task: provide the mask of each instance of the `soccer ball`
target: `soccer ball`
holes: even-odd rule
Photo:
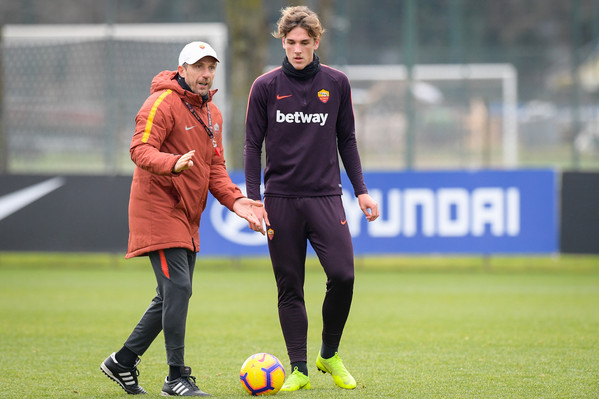
[[[279,391],[283,384],[285,379],[285,371],[280,361],[273,355],[266,353],[258,353],[249,357],[243,364],[240,371],[240,378],[241,384],[247,392],[254,396],[261,395],[275,394]]]

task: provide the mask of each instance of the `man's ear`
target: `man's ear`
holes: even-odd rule
[[[182,66],[178,66],[177,70],[180,76],[184,78],[185,76],[184,77],[185,68]]]
[[[317,50],[319,46],[320,39],[315,39],[314,51],[315,50]]]

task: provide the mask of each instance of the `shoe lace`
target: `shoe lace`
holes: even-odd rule
[[[135,366],[125,371],[129,372],[134,380],[134,381],[137,385],[138,379],[139,378],[137,378],[140,374],[139,370]]]
[[[199,388],[196,384],[196,377],[194,376],[185,376],[183,377],[182,378],[182,383],[192,390],[199,390]]]
[[[342,375],[348,374],[348,373],[343,363],[343,362],[337,352],[336,352],[334,356],[328,359],[323,359],[331,370],[331,373]]]
[[[343,367],[343,363],[340,357],[337,352],[336,352],[334,356],[328,360],[330,363],[336,366],[340,366]]]

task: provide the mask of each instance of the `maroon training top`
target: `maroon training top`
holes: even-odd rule
[[[341,195],[339,154],[356,195],[368,192],[363,180],[361,165],[355,135],[355,125],[349,80],[345,74],[338,70],[318,63],[318,59],[315,54],[317,72],[309,77],[291,76],[284,67],[279,67],[257,78],[251,87],[246,118],[246,133],[244,153],[247,197],[260,201],[261,165],[262,145],[265,141],[266,161],[264,173],[265,196],[295,197]]]

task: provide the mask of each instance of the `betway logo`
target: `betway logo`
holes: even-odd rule
[[[277,109],[276,120],[279,123],[287,122],[288,123],[317,123],[321,126],[324,126],[328,117],[328,113],[318,113],[306,114],[302,112],[290,113],[286,114]]]
[[[376,222],[367,224],[368,235],[372,237],[394,237],[402,235],[406,237],[414,237],[419,230],[424,237],[459,237],[470,236],[479,237],[489,233],[495,237],[505,236],[512,237],[520,234],[520,192],[518,188],[483,187],[469,191],[462,188],[441,188],[434,190],[423,188],[406,189],[402,190],[394,189],[389,190],[385,198],[380,190],[371,190],[370,194],[379,203],[379,209],[384,210]],[[343,200],[345,204],[347,218],[352,236],[359,236],[361,231],[361,221],[364,217],[357,200],[352,194],[343,190]]]

